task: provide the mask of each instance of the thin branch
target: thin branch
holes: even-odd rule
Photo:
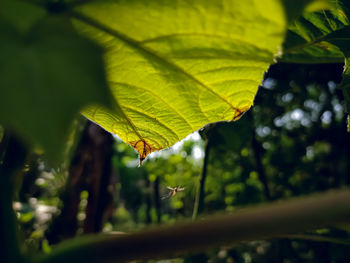
[[[307,230],[315,229],[337,223],[344,223],[350,219],[350,190],[337,190],[309,197],[300,198],[295,200],[279,202],[249,209],[243,210],[234,214],[211,217],[204,220],[179,224],[172,226],[159,227],[142,232],[118,237],[110,236],[97,236],[83,237],[71,241],[67,241],[56,247],[50,255],[44,256],[37,262],[46,263],[63,262],[67,263],[80,262],[125,262],[140,259],[167,258],[188,252],[197,252],[217,246],[231,244],[235,242],[266,239]]]
[[[157,223],[160,224],[161,222],[161,204],[160,199],[161,199],[159,191],[160,177],[158,176],[157,175],[156,179],[153,184],[153,190],[154,200],[154,204],[156,212],[157,218]]]
[[[256,168],[258,173],[258,177],[263,186],[264,190],[264,194],[267,200],[271,200],[271,194],[269,189],[268,182],[264,167],[262,163],[262,158],[261,156],[262,148],[258,141],[256,137],[255,130],[253,130],[252,139],[252,147],[254,154],[256,164]]]
[[[207,173],[207,171],[209,156],[211,145],[211,139],[209,138],[208,137],[205,148],[205,152],[202,170],[201,175],[200,174],[199,186],[197,190],[194,208],[192,217],[192,221],[196,219],[198,214],[200,214],[203,210],[204,204],[205,184]]]

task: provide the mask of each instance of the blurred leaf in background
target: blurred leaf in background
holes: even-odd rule
[[[110,105],[110,96],[105,79],[104,66],[102,58],[103,50],[89,40],[77,34],[72,26],[68,17],[62,16],[48,16],[43,18],[39,11],[39,20],[34,12],[35,23],[24,22],[23,25],[35,24],[21,33],[22,26],[15,22],[18,20],[9,13],[5,15],[0,15],[1,38],[0,49],[0,85],[1,89],[0,104],[0,117],[1,123],[27,140],[32,145],[42,147],[51,161],[57,163],[62,158],[62,154],[68,134],[68,130],[72,124],[73,119],[84,106],[98,103],[106,106]],[[12,8],[31,14],[32,8],[26,9],[27,4],[19,4]],[[8,5],[7,0],[3,4]]]

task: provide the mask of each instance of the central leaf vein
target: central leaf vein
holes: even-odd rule
[[[71,16],[85,23],[101,30],[117,38],[125,43],[131,47],[135,48],[141,53],[147,56],[150,56],[161,64],[165,65],[169,68],[178,72],[182,74],[189,79],[193,81],[203,88],[222,100],[224,102],[229,105],[231,109],[235,112],[240,110],[234,106],[224,97],[187,72],[182,68],[158,54],[152,50],[143,46],[137,41],[121,33],[114,29],[109,28],[97,21],[79,12],[71,11]]]

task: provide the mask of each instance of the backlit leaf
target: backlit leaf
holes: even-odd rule
[[[274,56],[278,52],[285,35],[287,19],[281,1],[277,0],[263,1],[259,0],[183,1],[144,1],[140,0],[126,1],[103,0],[92,2],[77,8],[73,14],[77,29],[91,37],[107,49],[106,60],[109,86],[119,107],[115,112],[107,111],[100,107],[90,107],[83,112],[86,116],[134,147],[139,153],[141,162],[150,152],[169,147],[192,132],[211,122],[236,120],[253,105],[254,98],[264,73],[273,61]]]

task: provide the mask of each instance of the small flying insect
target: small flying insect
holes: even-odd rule
[[[169,186],[167,188],[171,191],[166,195],[161,198],[162,200],[170,198],[176,195],[177,193],[178,192],[183,191],[186,189],[183,187],[175,187],[173,188]]]

